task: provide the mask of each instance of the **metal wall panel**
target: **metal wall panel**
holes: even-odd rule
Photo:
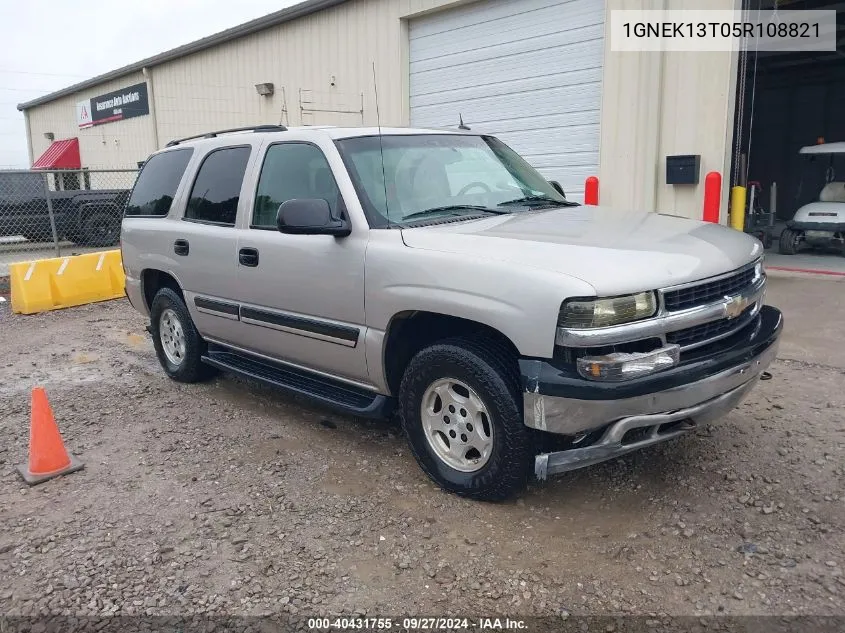
[[[598,174],[604,47],[604,27],[605,9],[603,0],[487,0],[411,19],[409,33],[410,95],[410,123],[418,127],[456,128],[460,116],[473,130],[496,134],[525,157],[548,178],[559,180],[570,197],[582,198],[585,177]]]
[[[700,217],[702,186],[675,187],[663,184],[666,154],[702,154],[702,174],[711,168],[729,174],[737,57],[726,53],[691,54],[613,53],[603,33],[607,13],[614,9],[692,9],[701,0],[349,0],[343,4],[150,68],[146,77],[140,71],[27,110],[33,158],[50,146],[44,134],[51,131],[57,139],[79,137],[83,165],[90,167],[131,167],[172,138],[227,127],[259,123],[369,125],[376,123],[372,62],[376,65],[381,124],[456,127],[460,113],[473,129],[498,133],[550,177],[560,178],[570,196],[581,193],[586,176],[601,176],[601,203],[620,208],[642,208]],[[80,130],[76,123],[75,102],[146,80],[151,88],[151,115]],[[253,84],[272,81],[276,88],[273,97],[259,97]],[[740,0],[711,0],[712,8],[737,8]],[[300,90],[309,108],[300,108]]]
[[[145,81],[144,74],[137,72],[86,90],[28,110],[30,138],[34,158],[38,158],[52,143],[43,134],[51,132],[56,140],[75,137],[79,138],[82,166],[90,168],[136,168],[138,160],[143,160],[154,148],[154,133],[151,114],[81,129],[77,124],[76,103],[100,95]]]
[[[52,131],[57,139],[79,136],[83,165],[89,167],[131,167],[171,139],[222,128],[264,123],[353,125],[376,125],[373,67],[375,62],[381,125],[408,125],[407,97],[401,87],[407,83],[407,67],[401,63],[406,46],[403,17],[453,3],[457,0],[353,0],[148,69],[147,81],[151,84],[151,115],[81,130],[76,126],[75,105],[77,101],[146,80],[140,72],[29,109],[30,140],[35,158],[50,145],[43,133]],[[275,91],[271,97],[258,96],[254,84],[273,82]]]
[[[606,43],[601,135],[600,202],[613,207],[665,212],[700,219],[702,215],[704,175],[713,169],[723,175],[722,222],[726,220],[736,82],[736,54],[726,53],[657,52],[637,53],[611,51],[609,37]],[[701,179],[699,185],[665,185],[665,157],[674,154],[699,154],[701,158]],[[607,0],[607,12],[622,9],[701,9],[701,0]],[[735,10],[741,8],[741,0],[708,0],[707,8]]]
[[[402,109],[400,54],[400,3],[380,0],[354,0],[159,66],[154,69],[160,141],[218,128],[259,123],[295,125],[375,125],[377,121],[374,94],[373,62],[378,83],[381,125],[400,125],[405,122]],[[275,84],[272,97],[258,96],[254,85],[266,82]]]

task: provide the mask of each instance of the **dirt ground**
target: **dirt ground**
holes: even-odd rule
[[[842,329],[844,279],[770,278],[769,302],[784,309],[787,326],[771,380],[760,383],[747,401],[725,419],[681,439],[534,486],[519,500],[501,504],[474,503],[442,492],[428,481],[411,457],[397,425],[333,415],[263,387],[225,376],[203,385],[181,385],[167,379],[159,367],[142,318],[123,300],[27,317],[9,315],[7,302],[0,307],[0,615],[246,614],[485,615],[639,614],[643,615],[780,614],[845,614],[845,415],[845,342]],[[85,470],[32,488],[23,485],[14,470],[27,452],[30,388],[44,384],[69,449],[85,461]]]

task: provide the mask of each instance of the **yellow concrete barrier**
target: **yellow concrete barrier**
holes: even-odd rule
[[[12,312],[27,314],[81,305],[94,302],[124,297],[125,278],[119,249],[101,252],[10,264],[10,283]]]

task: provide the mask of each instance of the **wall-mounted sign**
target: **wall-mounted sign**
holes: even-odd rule
[[[76,103],[77,118],[78,126],[81,128],[89,127],[93,125],[93,121],[91,117],[90,104],[90,99]]]
[[[92,126],[149,114],[149,105],[148,92],[146,83],[140,83],[77,103],[77,120],[79,128],[84,128]]]

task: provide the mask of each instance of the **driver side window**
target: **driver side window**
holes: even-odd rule
[[[328,203],[333,217],[341,217],[340,209],[342,204],[340,193],[327,160],[319,148],[308,143],[298,142],[287,142],[270,146],[266,153],[259,178],[251,224],[252,228],[276,228],[276,216],[280,205],[288,200],[295,199],[325,199]]]

